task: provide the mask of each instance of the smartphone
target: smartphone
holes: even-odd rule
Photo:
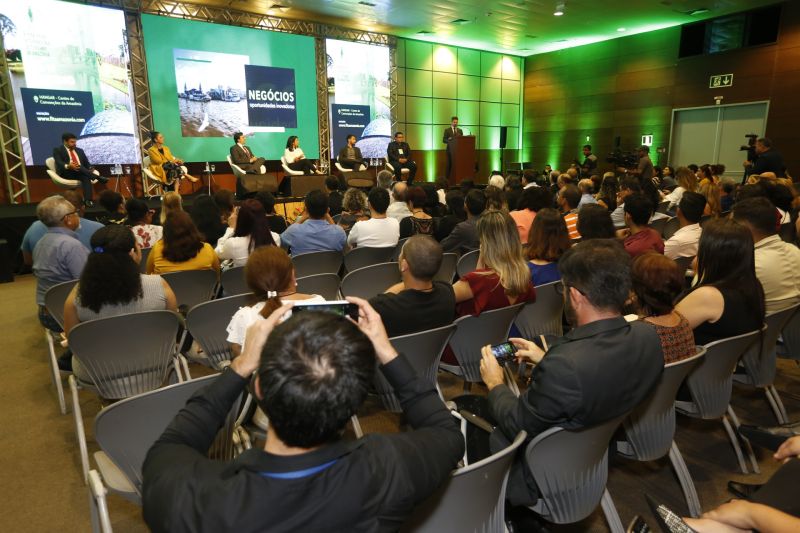
[[[348,316],[354,320],[358,321],[359,310],[357,305],[344,300],[339,301],[334,301],[311,303],[302,303],[302,301],[296,302],[292,308],[293,313],[306,311],[329,312],[341,316]]]
[[[493,346],[491,348],[492,353],[496,358],[499,364],[503,365],[516,359],[515,355],[517,351],[516,347],[511,342],[508,342]]]

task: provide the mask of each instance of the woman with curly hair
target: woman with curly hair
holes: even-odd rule
[[[177,312],[176,297],[168,284],[160,276],[140,274],[139,267],[141,251],[130,228],[119,225],[110,225],[96,231],[91,238],[91,251],[78,283],[69,295],[64,306],[64,330],[67,335],[78,324],[85,321],[137,312],[168,309]],[[73,371],[80,380],[91,380],[73,357]]]
[[[163,238],[154,245],[148,257],[147,274],[159,274],[171,272],[190,270],[205,270],[212,269],[219,272],[220,268],[220,262],[214,250],[209,243],[203,242],[203,238],[188,214],[182,211],[169,214],[164,225]]]
[[[370,217],[367,202],[367,197],[365,193],[359,189],[351,188],[345,192],[342,202],[342,211],[338,224],[348,233],[354,224],[359,221],[368,220]]]

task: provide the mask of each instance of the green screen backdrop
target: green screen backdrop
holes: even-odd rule
[[[319,158],[319,146],[314,41],[312,37],[193,21],[143,14],[142,18],[154,127],[164,135],[166,144],[176,157],[189,161],[224,161],[233,143],[232,133],[240,129],[247,132],[245,99],[237,102],[219,100],[192,102],[178,97],[178,93],[195,87],[192,83],[197,80],[203,93],[212,94],[212,89],[231,87],[239,89],[242,84],[234,81],[243,77],[243,64],[294,69],[297,127],[280,132],[256,131],[248,136],[247,143],[255,155],[271,160],[281,159],[289,135],[298,135],[304,152],[309,159]],[[209,126],[202,110],[198,114],[192,137],[187,134],[185,111],[181,106],[191,106],[198,109],[212,106],[219,111],[219,119]],[[176,64],[192,66],[192,62],[200,65],[196,75],[179,87],[176,78]],[[246,91],[239,90],[240,95],[246,97]]]

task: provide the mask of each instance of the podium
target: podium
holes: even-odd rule
[[[449,142],[449,147],[452,159],[452,176],[448,176],[449,181],[452,180],[451,184],[459,184],[462,180],[469,179],[474,179],[476,158],[475,143],[475,135],[463,135],[451,138]]]

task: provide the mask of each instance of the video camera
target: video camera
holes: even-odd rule
[[[637,153],[629,151],[623,151],[618,148],[607,156],[606,160],[608,163],[612,163],[619,167],[634,167],[638,165],[639,157]]]
[[[748,144],[740,146],[739,151],[747,151],[754,150],[756,142],[758,135],[756,134],[746,134],[745,136],[748,140]]]

